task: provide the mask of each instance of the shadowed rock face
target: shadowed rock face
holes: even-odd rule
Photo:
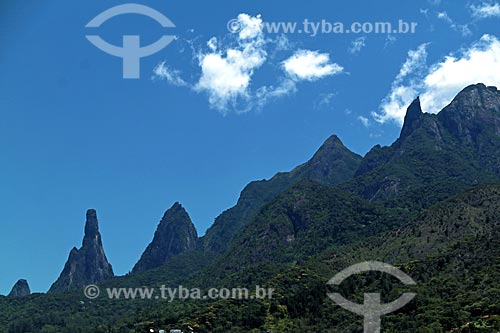
[[[486,131],[493,136],[488,139],[491,139],[500,134],[500,92],[494,87],[487,87],[482,84],[476,84],[468,87],[461,91],[448,106],[441,111],[439,115],[440,120],[452,134],[460,140],[462,144],[473,144],[482,139],[481,134]]]
[[[439,113],[438,117],[443,124],[461,144],[474,150],[478,155],[481,165],[500,176],[500,155],[498,152],[500,145],[500,91],[495,87],[488,87],[483,84],[476,84],[468,87],[461,91],[450,104]]]
[[[420,121],[424,115],[422,111],[419,97],[417,97],[408,108],[405,118],[403,127],[400,135],[400,139],[403,140],[409,136],[421,125]]]
[[[106,257],[102,243],[101,237],[99,230],[97,215],[95,210],[91,209],[87,211],[85,229],[85,234],[81,249],[73,248],[71,251],[69,257],[61,274],[57,281],[52,286],[49,292],[61,292],[80,289],[88,285],[98,283],[110,279],[114,277],[113,269]]]
[[[31,293],[29,285],[27,281],[28,280],[21,279],[15,284],[8,296],[8,297],[17,298],[25,297],[30,295]]]
[[[132,272],[138,272],[162,266],[169,261],[170,258],[176,255],[195,250],[198,239],[197,232],[186,210],[177,201],[170,209],[166,211],[156,231],[153,239],[142,255],[141,258],[135,266]]]

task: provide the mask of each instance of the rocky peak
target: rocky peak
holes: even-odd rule
[[[280,172],[270,179],[250,182],[241,193],[237,205],[227,210],[217,217],[213,226],[207,230],[206,234],[201,240],[201,245],[207,251],[212,251],[223,253],[237,234],[242,231],[245,226],[250,223],[263,206],[298,181],[307,179],[328,185],[337,185],[352,179],[361,162],[362,157],[349,150],[336,135],[332,135],[323,143],[319,149],[309,161],[300,165],[289,172]]]
[[[500,91],[495,87],[488,87],[483,84],[475,84],[467,87],[460,92],[450,104],[439,113],[438,118],[443,125],[462,146],[467,147],[475,152],[479,158],[481,165],[500,176],[500,157],[498,153],[500,146]]]
[[[300,167],[301,178],[314,180],[324,184],[332,185],[336,185],[348,179],[352,178],[360,163],[361,163],[362,157],[350,151],[335,134],[328,138],[309,161]]]
[[[16,282],[8,296],[8,297],[17,298],[25,297],[30,295],[31,291],[28,283],[27,280],[21,279],[20,280]]]
[[[344,153],[348,152],[351,153],[345,146],[338,136],[337,135],[333,135],[326,139],[325,141],[315,154],[311,160],[319,159],[325,155],[334,155],[340,153]]]
[[[500,134],[500,92],[494,87],[488,87],[483,84],[470,85],[464,89],[454,98],[452,102],[439,113],[439,118],[446,127],[450,131],[463,142],[471,143],[479,132],[486,130],[493,130],[496,134]]]
[[[424,114],[422,111],[419,97],[417,97],[410,105],[407,110],[404,121],[404,124],[401,133],[400,138],[403,140],[413,133],[415,129],[420,126],[420,121]]]
[[[480,82],[479,84],[471,85],[463,89],[454,99],[444,111],[455,111],[453,112],[468,111],[482,109],[486,109],[498,111],[500,110],[500,93],[496,87],[490,86],[488,87]]]
[[[175,202],[171,208],[165,212],[164,216],[168,214],[174,214],[176,213],[187,214],[186,210],[184,208],[181,203],[177,202]]]
[[[51,287],[50,292],[60,292],[79,289],[91,284],[95,284],[110,279],[114,277],[113,269],[106,257],[102,243],[96,211],[90,208],[86,213],[85,233],[81,249],[75,247],[70,251],[70,255],[60,276],[56,282]]]
[[[171,208],[166,211],[158,226],[152,241],[148,246],[135,266],[132,272],[138,272],[159,267],[168,262],[173,256],[190,251],[196,250],[198,238],[197,232],[188,214],[184,208],[180,203],[176,202]]]
[[[89,209],[86,214],[85,234],[85,238],[86,237],[92,238],[99,234],[99,229],[96,210],[92,209]]]

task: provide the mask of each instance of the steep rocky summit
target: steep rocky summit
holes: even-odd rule
[[[227,210],[217,217],[213,226],[209,228],[206,234],[201,240],[201,247],[206,251],[212,251],[218,253],[224,253],[231,242],[255,217],[262,207],[274,199],[299,180],[313,180],[322,184],[332,186],[337,185],[352,179],[362,160],[362,157],[350,151],[336,135],[332,135],[323,144],[310,160],[298,166],[289,172],[280,172],[270,179],[252,182],[245,187],[242,192],[236,206]]]
[[[31,294],[31,291],[28,283],[27,280],[22,279],[16,282],[8,296],[9,297],[16,298],[20,298],[28,296]]]
[[[181,204],[176,202],[170,209],[166,211],[158,226],[152,241],[148,246],[135,266],[132,272],[138,272],[162,266],[173,256],[195,250],[197,245],[198,237],[197,232],[188,214]]]
[[[71,251],[69,257],[61,274],[55,283],[51,287],[49,292],[61,292],[80,289],[88,285],[98,283],[110,279],[114,277],[112,266],[108,261],[105,254],[99,230],[97,215],[95,210],[89,209],[86,215],[85,234],[81,249],[73,248]]]

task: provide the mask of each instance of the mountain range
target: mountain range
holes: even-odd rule
[[[465,88],[438,114],[424,113],[418,97],[408,108],[400,136],[390,147],[375,146],[363,157],[348,150],[336,135],[329,137],[310,160],[289,172],[278,173],[270,179],[252,182],[244,188],[236,205],[219,215],[203,237],[199,237],[189,215],[179,202],[165,212],[150,243],[129,275],[116,278],[104,253],[95,210],[88,211],[82,248],[72,250],[61,274],[48,293],[29,295],[23,282],[13,297],[0,297],[0,332],[143,332],[150,330],[182,328],[185,332],[362,332],[362,318],[339,308],[327,296],[329,278],[352,264],[369,260],[380,260],[400,268],[417,281],[415,300],[403,309],[384,318],[384,332],[498,332],[500,328],[500,153],[500,90],[477,83]],[[163,302],[156,300],[119,301],[102,298],[90,301],[84,298],[81,290],[92,283],[102,287],[179,285],[208,288],[217,287],[272,286],[277,293],[272,300],[230,300]],[[361,302],[362,290],[383,290],[383,299],[396,299],[405,288],[384,276],[369,274],[367,279],[356,278],[339,288],[343,293]]]

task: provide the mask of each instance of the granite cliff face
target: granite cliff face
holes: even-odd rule
[[[28,296],[31,294],[31,291],[28,283],[27,280],[21,279],[14,285],[11,291],[8,296],[9,297],[16,298],[20,298]]]
[[[438,118],[443,125],[459,142],[462,146],[467,147],[473,151],[482,166],[500,176],[500,91],[495,87],[488,87],[483,84],[478,84],[467,87],[459,94],[455,98],[450,104],[439,113]]]
[[[139,272],[159,267],[167,263],[170,258],[177,255],[195,250],[197,245],[198,237],[197,232],[188,214],[181,204],[176,202],[170,209],[166,211],[158,226],[152,241],[148,246],[135,266],[132,272]]]
[[[69,257],[61,274],[55,283],[51,287],[49,292],[61,292],[80,289],[88,285],[98,283],[110,279],[114,277],[112,266],[108,261],[105,254],[99,230],[97,215],[95,210],[89,209],[86,215],[85,234],[81,249],[73,248],[71,251]]]

